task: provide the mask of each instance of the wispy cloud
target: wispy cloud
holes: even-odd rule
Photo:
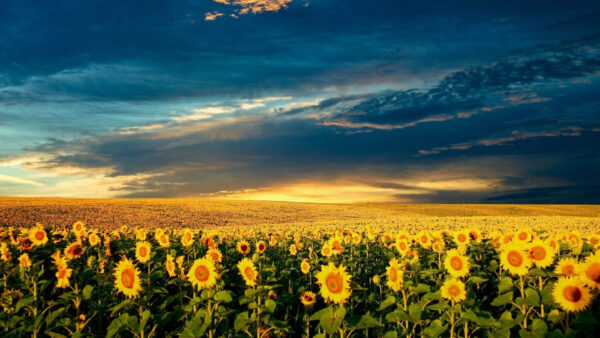
[[[513,131],[511,135],[506,137],[495,138],[478,140],[479,141],[451,145],[446,147],[437,147],[427,150],[419,150],[419,155],[424,155],[439,154],[440,152],[452,150],[467,150],[477,146],[484,147],[506,145],[517,141],[521,141],[534,138],[563,137],[570,137],[581,136],[582,127],[569,127],[557,130],[547,131],[523,132]]]
[[[287,8],[288,4],[294,0],[212,0],[216,3],[236,7],[229,15],[230,16],[235,18],[240,15],[253,14],[257,14],[265,12],[277,12],[281,10]],[[225,15],[221,12],[216,11],[214,12],[207,12],[205,15],[205,21],[212,21],[219,17]]]
[[[38,182],[18,177],[8,176],[10,175],[4,175],[0,174],[0,181],[6,182],[14,184],[27,185],[38,186],[42,186],[45,184]]]

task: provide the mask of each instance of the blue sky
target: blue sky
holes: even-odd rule
[[[594,1],[441,1],[259,0],[143,1],[119,1],[5,2],[0,17],[0,196],[138,197],[197,197],[335,202],[380,201],[384,202],[599,203],[600,113],[600,5]]]

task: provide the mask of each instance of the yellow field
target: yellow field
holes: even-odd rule
[[[599,206],[455,205],[309,204],[200,200],[119,200],[25,199],[0,198],[0,222],[13,227],[0,227],[0,270],[4,279],[0,291],[0,329],[6,337],[36,336],[65,337],[102,336],[111,337],[341,337],[537,337],[592,336],[600,327],[600,225]]]
[[[193,199],[76,199],[54,198],[0,198],[0,225],[19,227],[29,227],[39,223],[51,226],[69,226],[79,220],[92,227],[105,230],[113,230],[123,226],[151,228],[156,227],[185,228],[237,226],[268,228],[277,226],[323,228],[332,226],[352,228],[370,224],[385,228],[413,230],[481,226],[486,226],[488,230],[504,230],[525,226],[533,228],[558,228],[567,230],[596,231],[600,228],[600,205],[532,205],[420,204],[331,204]]]

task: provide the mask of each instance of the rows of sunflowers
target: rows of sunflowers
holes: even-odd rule
[[[2,336],[92,336],[157,337],[172,336],[195,337],[327,337],[390,337],[405,336],[490,337],[594,336],[599,328],[600,306],[600,236],[575,232],[538,232],[525,228],[515,231],[483,233],[477,228],[451,231],[423,231],[415,233],[372,227],[332,230],[317,229],[253,228],[230,230],[127,229],[101,233],[78,221],[72,228],[60,230],[39,225],[29,229],[4,228],[0,234],[0,267],[2,275],[0,330]]]

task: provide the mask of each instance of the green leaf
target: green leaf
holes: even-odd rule
[[[32,297],[27,297],[20,300],[16,303],[15,310],[14,312],[17,313],[24,307],[34,302],[34,298]]]
[[[431,324],[423,329],[423,335],[427,337],[437,337],[447,330],[447,325],[442,325],[442,322],[438,319],[431,321]]]
[[[561,313],[559,310],[555,309],[551,311],[548,314],[548,320],[554,323],[558,323],[561,322],[564,316],[564,313]]]
[[[327,308],[325,308],[311,315],[311,316],[309,319],[309,321],[321,320],[320,319],[326,312],[333,310],[329,307]]]
[[[332,335],[337,332],[343,321],[346,313],[345,307],[339,307],[334,313],[333,308],[329,307],[330,311],[325,313],[320,319],[320,325],[328,334]]]
[[[478,276],[471,276],[470,278],[469,276],[468,282],[474,283],[477,284],[483,283],[488,281],[489,280]]]
[[[524,305],[522,304],[533,306],[539,306],[540,304],[541,299],[539,293],[535,290],[531,288],[527,288],[525,291],[525,298],[520,297],[516,299],[516,303],[520,305]]]
[[[378,320],[367,314],[366,315],[358,316],[354,316],[348,320],[348,321],[352,328],[361,329],[366,329],[368,328],[382,326],[382,325]]]
[[[111,315],[113,315],[121,309],[127,305],[131,303],[131,300],[125,300],[110,309],[111,313]]]
[[[445,303],[441,302],[436,304],[430,305],[428,305],[427,308],[428,310],[441,311],[445,311],[449,306]]]
[[[265,306],[270,313],[273,313],[276,307],[276,303],[275,301],[271,299],[267,299],[265,302]]]
[[[513,282],[511,278],[509,277],[505,277],[504,279],[503,277],[499,283],[498,288],[500,294],[510,291],[513,287]]]
[[[58,316],[60,316],[65,310],[65,308],[61,308],[57,310],[52,312],[47,316],[45,321],[47,327],[51,327],[50,326]]]
[[[233,300],[231,291],[224,290],[216,293],[213,298],[214,298],[215,301],[219,302],[228,303],[232,301]]]
[[[397,338],[397,332],[395,331],[387,331],[384,335],[384,337],[382,338]]]
[[[394,304],[396,300],[394,296],[392,295],[390,295],[383,301],[378,309],[378,311],[381,311]]]
[[[548,331],[548,329],[547,325],[544,320],[538,319],[534,319],[531,325],[531,330],[536,336],[540,337],[544,337]]]
[[[522,315],[516,318],[512,318],[512,313],[509,311],[505,311],[500,317],[498,321],[503,329],[510,329],[521,322]]]
[[[121,328],[123,326],[127,324],[129,320],[129,314],[125,313],[113,320],[107,329],[107,333],[106,337],[111,337],[117,334]]]
[[[513,293],[512,291],[507,293],[502,294],[494,299],[491,304],[493,306],[503,306],[511,302],[513,297]]]
[[[150,318],[151,317],[151,313],[150,311],[146,309],[142,314],[142,317],[140,323],[140,330],[142,330],[144,329],[147,322]]]
[[[92,292],[94,288],[94,287],[90,285],[86,285],[83,289],[82,291],[82,295],[84,300],[88,300],[91,298]]]
[[[414,303],[410,305],[408,309],[409,312],[409,316],[412,322],[419,322],[421,319],[422,310],[420,305]]]
[[[248,313],[246,312],[242,312],[237,315],[234,322],[234,327],[235,331],[238,331],[244,328],[248,322]]]
[[[418,293],[426,293],[431,292],[431,290],[430,286],[425,284],[419,283],[415,288],[414,286],[414,291],[416,291]]]

